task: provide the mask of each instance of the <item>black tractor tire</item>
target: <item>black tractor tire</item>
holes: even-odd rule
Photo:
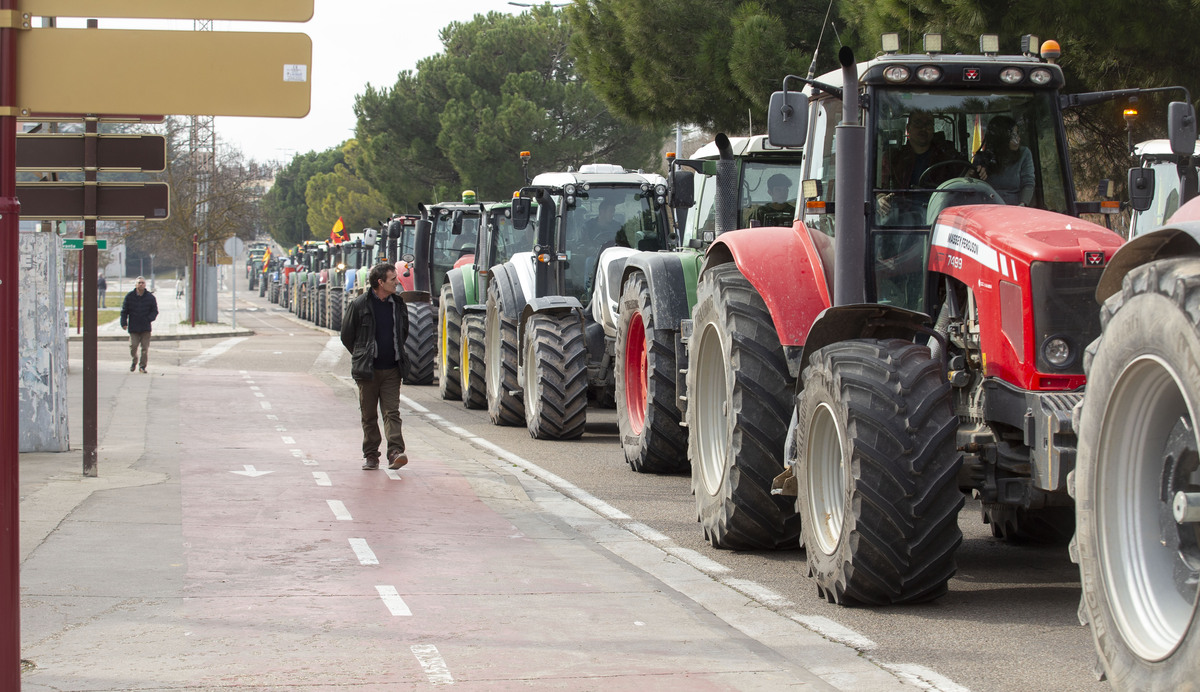
[[[485,324],[485,365],[487,408],[491,422],[495,425],[517,426],[525,423],[524,399],[521,395],[512,393],[519,389],[518,372],[519,357],[518,326],[515,318],[507,316],[502,300],[502,294],[496,282],[488,283]]]
[[[334,331],[340,331],[342,324],[342,318],[344,311],[344,290],[341,288],[329,288],[328,299],[328,308],[329,312],[328,323],[328,328]]]
[[[427,386],[433,384],[436,356],[436,325],[434,307],[430,302],[414,302],[406,304],[409,322],[409,331],[404,347],[409,362],[408,371],[404,377],[404,383],[419,386]]]
[[[965,501],[956,479],[963,460],[955,441],[958,420],[952,405],[952,391],[937,360],[932,359],[928,348],[908,341],[859,339],[835,343],[812,354],[803,375],[804,390],[798,395],[793,466],[797,483],[796,508],[803,521],[803,539],[810,576],[816,581],[819,594],[834,604],[886,605],[927,601],[943,595],[956,569],[955,552],[963,540],[957,517]]]
[[[459,363],[461,346],[460,342],[462,327],[462,314],[459,306],[455,304],[451,285],[447,283],[441,287],[437,324],[438,331],[437,360],[438,387],[441,398],[445,400],[454,400],[461,398]]]
[[[737,550],[797,548],[800,531],[799,519],[791,502],[770,494],[773,479],[783,471],[782,459],[794,388],[771,316],[760,296],[733,263],[713,267],[702,276],[698,286],[687,378],[688,405],[685,416],[688,428],[688,452],[699,519],[706,538],[714,547]]]
[[[316,293],[315,300],[316,305],[315,314],[315,322],[317,326],[324,328],[328,327],[327,317],[328,315],[327,305],[328,295],[328,287],[319,287]]]
[[[469,409],[483,409],[487,407],[486,375],[485,370],[485,334],[486,314],[478,312],[470,312],[463,316],[460,340],[461,347],[460,360],[460,389],[464,406]]]
[[[1073,506],[1055,506],[1032,509],[1012,505],[985,503],[980,507],[983,521],[991,527],[993,537],[1014,544],[1043,544],[1066,545],[1073,536],[1075,529],[1075,511]]]
[[[575,312],[554,314],[541,313],[530,316],[525,332],[524,399],[527,429],[533,439],[578,439],[585,429],[588,388],[588,357],[581,316]]]
[[[689,469],[687,453],[687,433],[681,425],[682,414],[677,404],[675,333],[670,330],[655,328],[649,284],[644,273],[635,272],[625,282],[619,303],[618,330],[615,361],[616,403],[618,425],[626,460],[633,471],[641,473],[682,473]]]
[[[1076,534],[1070,555],[1079,563],[1082,584],[1081,621],[1090,626],[1102,668],[1114,690],[1200,690],[1200,604],[1200,522],[1183,515],[1181,523],[1172,511],[1178,493],[1200,494],[1200,441],[1192,414],[1200,403],[1200,258],[1180,257],[1153,261],[1128,272],[1120,291],[1106,300],[1101,310],[1102,335],[1087,348],[1083,358],[1088,390],[1076,410],[1079,441],[1076,468],[1067,483],[1076,500]]]
[[[259,279],[258,285],[259,297],[261,298],[265,296],[267,292],[268,286],[268,282],[265,276]]]

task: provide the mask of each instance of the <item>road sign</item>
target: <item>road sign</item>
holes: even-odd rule
[[[239,237],[232,236],[223,242],[223,248],[228,255],[232,258],[235,258],[243,253],[244,243]]]
[[[85,113],[161,113],[184,115],[304,117],[310,110],[312,40],[303,33],[150,31],[53,28],[14,32],[17,46],[15,105],[22,118],[34,112]]]
[[[96,215],[85,216],[85,183],[35,183],[18,186],[18,198],[21,204],[20,216],[24,219],[59,219],[63,220],[93,218],[101,220],[134,220],[147,219],[162,220],[169,216],[169,185],[162,183],[96,183]]]
[[[17,170],[48,171],[82,170],[85,166],[85,134],[46,134],[24,135],[19,134],[17,139],[16,160]],[[165,137],[161,135],[114,135],[102,134],[97,137],[96,160],[89,166],[102,170],[161,171],[165,169],[166,153]]]
[[[315,0],[60,0],[19,0],[20,10],[34,16],[108,18],[190,19],[307,22],[313,15]]]
[[[62,245],[64,249],[73,250],[82,250],[84,246],[84,238],[62,238]],[[107,250],[107,239],[96,239],[97,250]]]

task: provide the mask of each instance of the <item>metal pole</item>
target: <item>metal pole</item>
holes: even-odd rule
[[[231,263],[231,289],[232,293],[231,304],[231,328],[236,330],[236,277],[237,273],[236,268],[238,267],[237,256],[235,253]]]
[[[190,280],[190,292],[191,296],[190,305],[190,326],[194,327],[196,320],[196,292],[197,282],[196,278],[197,264],[198,240],[198,234],[193,234],[193,245],[192,268]]]
[[[98,299],[96,285],[97,269],[96,212],[96,194],[98,125],[96,118],[86,118],[85,123],[84,154],[84,206],[85,226],[82,252],[83,294],[82,298],[83,312],[83,396],[82,404],[83,452],[82,474],[87,477],[97,477],[98,388],[97,383],[97,305]]]
[[[19,436],[18,337],[19,326],[18,273],[20,203],[16,196],[15,176],[16,160],[15,60],[17,55],[13,28],[0,28],[0,564],[0,689],[19,690],[20,684],[19,493],[18,440]],[[0,11],[16,11],[16,0],[0,0]]]

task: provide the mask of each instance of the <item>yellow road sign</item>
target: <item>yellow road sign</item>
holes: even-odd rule
[[[306,22],[313,16],[314,0],[18,0],[19,11],[38,16],[102,18],[199,19],[259,21],[279,21]]]
[[[306,34],[297,33],[155,31],[50,28],[16,32],[17,107],[22,112],[93,113],[145,113],[184,115],[304,117],[310,110],[312,42]]]

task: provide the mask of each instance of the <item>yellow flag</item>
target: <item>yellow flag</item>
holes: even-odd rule
[[[974,118],[974,123],[971,144],[971,151],[973,156],[976,153],[982,148],[983,142],[981,128],[981,120],[978,114]]]

